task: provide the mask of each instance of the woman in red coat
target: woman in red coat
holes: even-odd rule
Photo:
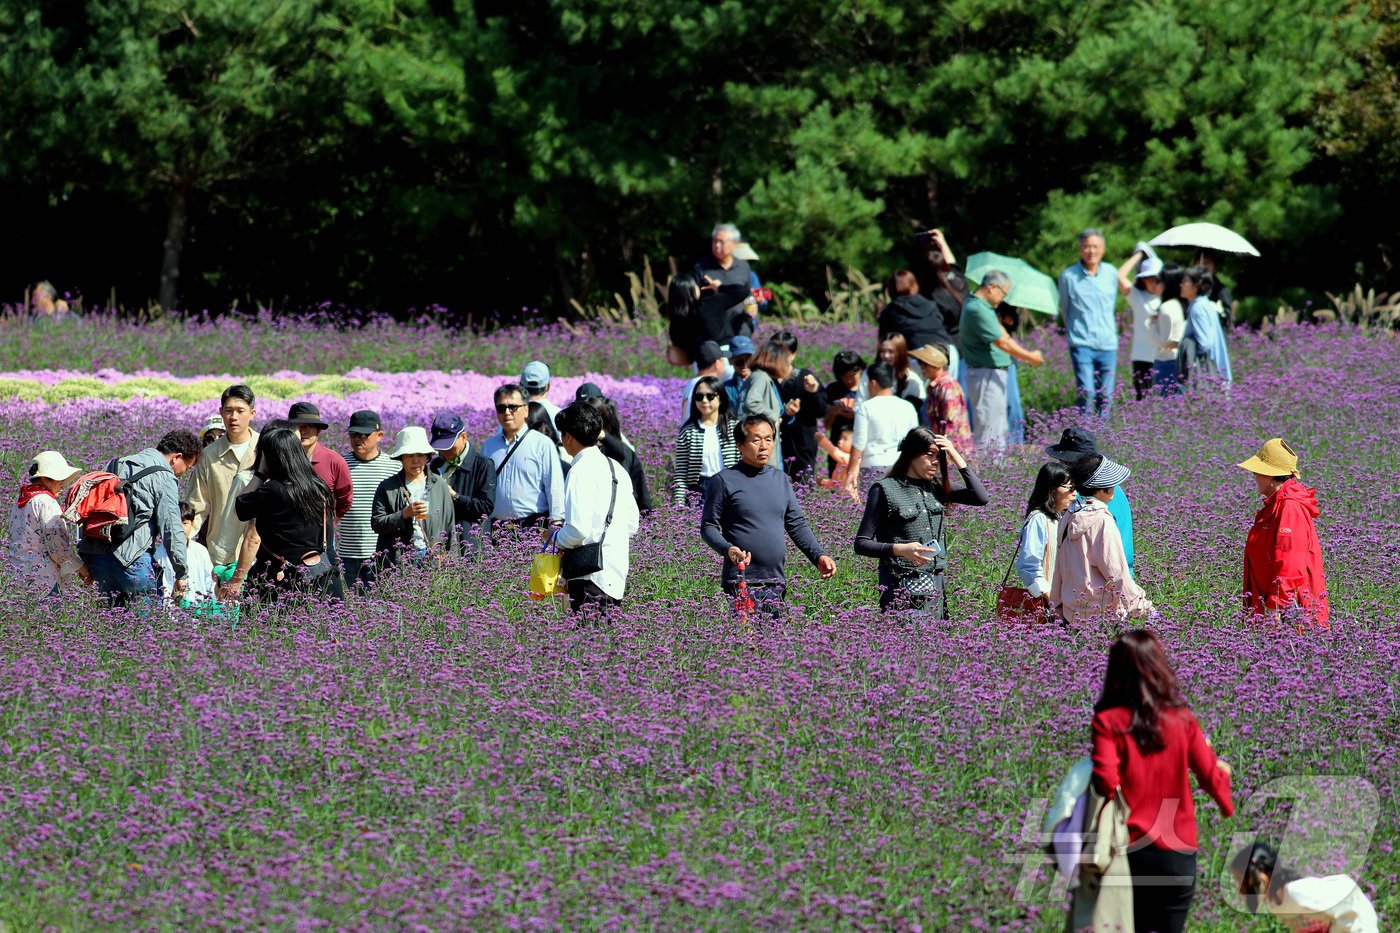
[[[1120,795],[1130,811],[1127,822],[1130,843],[1126,857],[1133,881],[1134,928],[1140,933],[1183,933],[1195,888],[1198,839],[1194,802],[1188,776],[1193,774],[1227,818],[1233,814],[1230,767],[1216,756],[1180,691],[1177,678],[1157,637],[1143,628],[1126,632],[1111,646],[1103,689],[1093,717],[1093,783],[1101,795],[1112,798]]]
[[[1255,615],[1273,614],[1293,605],[1299,607],[1322,626],[1328,623],[1329,609],[1320,545],[1314,522],[1320,513],[1315,490],[1298,481],[1297,457],[1281,438],[1274,438],[1265,443],[1257,455],[1237,465],[1252,473],[1264,502],[1249,533],[1245,549],[1243,595],[1247,608]]]

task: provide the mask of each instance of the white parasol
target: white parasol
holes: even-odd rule
[[[1207,222],[1196,222],[1173,227],[1153,238],[1149,243],[1153,246],[1204,248],[1221,252],[1259,256],[1257,249],[1244,237],[1225,227]]]

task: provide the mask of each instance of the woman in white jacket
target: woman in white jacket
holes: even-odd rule
[[[1021,583],[1033,598],[1041,600],[1048,610],[1048,597],[1054,578],[1058,547],[1058,522],[1075,498],[1075,490],[1068,468],[1060,461],[1052,461],[1041,467],[1028,502],[1026,517],[1021,530],[1019,548],[1015,564]]]
[[[64,520],[57,496],[64,487],[80,474],[80,470],[71,466],[58,451],[44,451],[33,459],[10,516],[9,559],[26,592],[38,596],[56,595],[62,582],[78,577],[86,584],[92,578],[76,553],[74,526]]]

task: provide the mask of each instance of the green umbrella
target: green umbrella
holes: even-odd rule
[[[980,252],[969,257],[965,274],[974,289],[987,271],[998,270],[1010,275],[1012,286],[1005,302],[1018,308],[1056,315],[1059,310],[1059,297],[1058,286],[1055,279],[1041,272],[1022,260],[989,252]]]

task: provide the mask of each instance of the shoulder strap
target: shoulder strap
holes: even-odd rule
[[[502,461],[495,469],[496,475],[499,476],[508,462],[524,441],[524,431],[529,430],[525,428],[518,439],[511,445]]]
[[[1019,555],[1020,549],[1024,541],[1027,525],[1033,516],[1028,516],[1022,526],[1017,545],[1002,581],[1001,586],[1006,586],[1010,580],[1011,574],[1014,569],[1016,560]]]
[[[141,470],[124,480],[119,480],[118,486],[120,491],[124,491],[135,484],[140,480],[151,474],[163,471],[169,471],[169,467],[165,465],[153,466]]]
[[[607,531],[613,517],[617,495],[618,480],[616,474],[616,464],[612,459],[604,455],[609,467],[612,489],[610,499],[609,509],[605,519],[604,528],[599,540],[600,548],[605,540]]]

